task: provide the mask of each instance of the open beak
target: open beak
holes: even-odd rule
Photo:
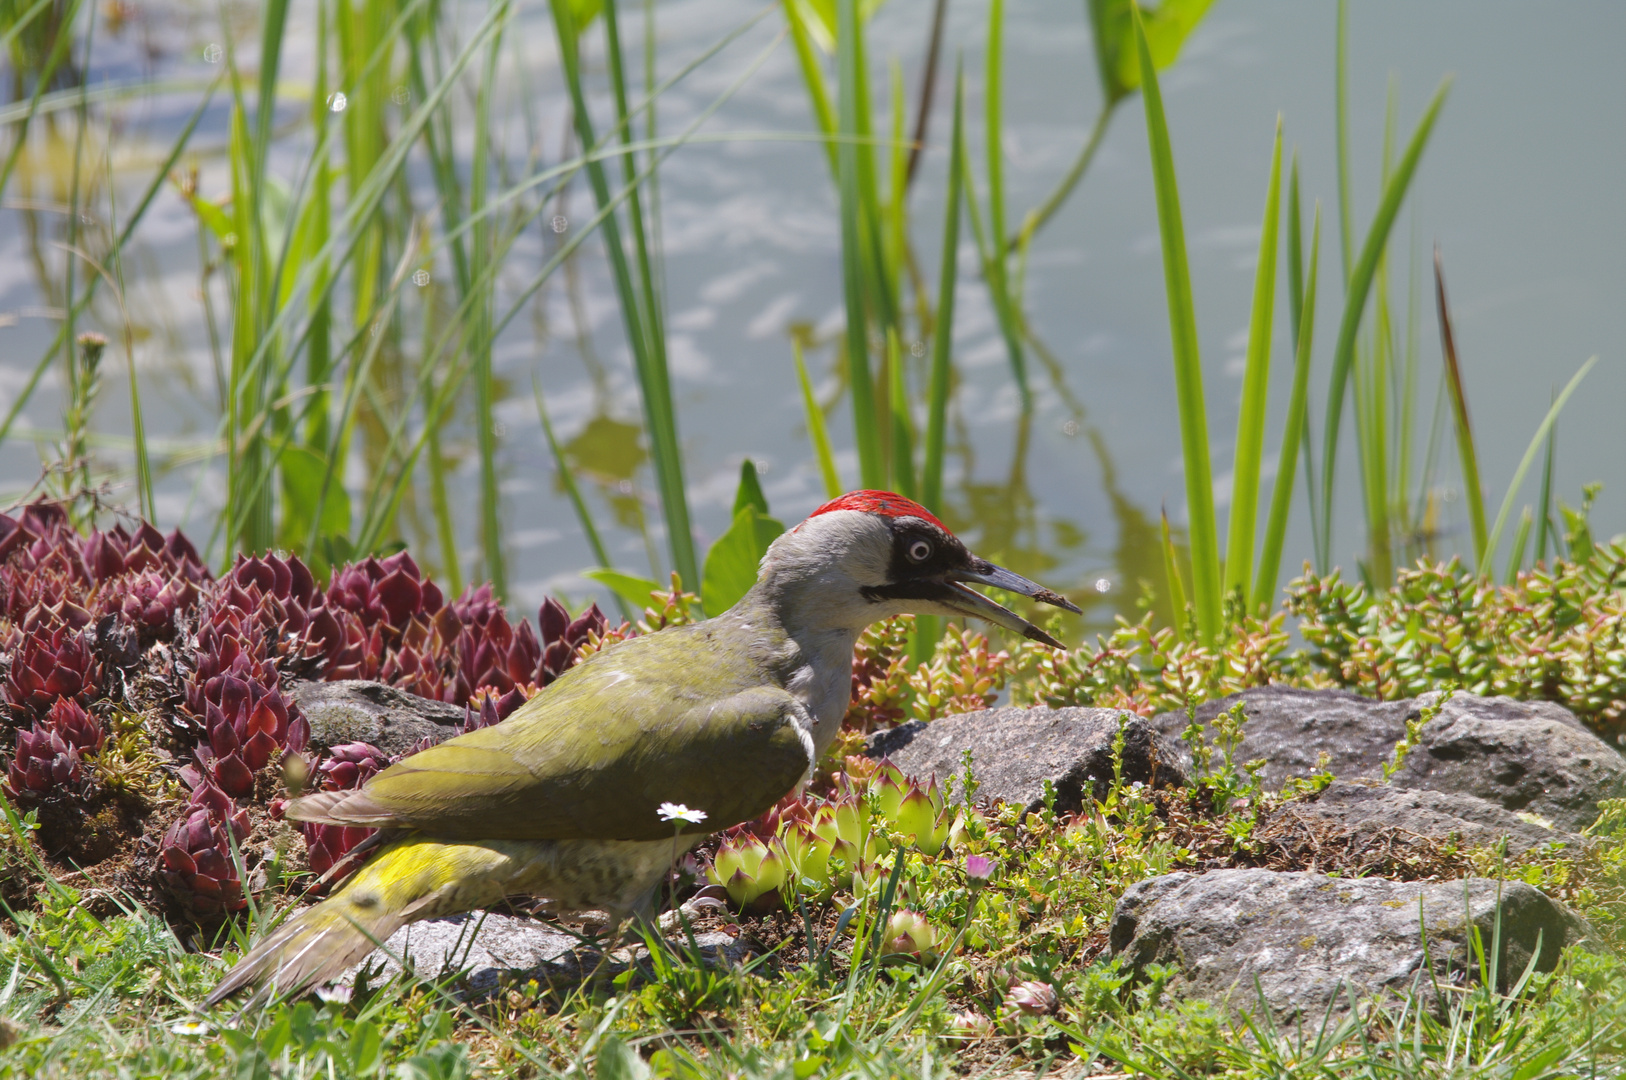
[[[1080,609],[1064,597],[1014,573],[984,560],[973,558],[970,567],[951,571],[946,575],[945,588],[938,598],[940,603],[962,614],[982,619],[1058,649],[1064,647],[1061,643],[1014,612],[960,583],[967,582],[990,586],[1026,596],[1074,613],[1081,613]]]

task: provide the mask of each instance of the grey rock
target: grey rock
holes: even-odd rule
[[[1395,781],[1404,787],[1479,795],[1510,810],[1535,814],[1560,828],[1579,831],[1596,822],[1600,800],[1626,796],[1626,758],[1586,728],[1566,709],[1553,703],[1455,695],[1423,730],[1422,744],[1409,754]]]
[[[369,743],[390,756],[403,754],[426,737],[437,743],[457,734],[467,715],[463,707],[419,697],[381,683],[362,680],[343,680],[331,682],[302,681],[292,684],[291,693],[311,728],[311,744],[324,748],[356,741]]]
[[[1417,836],[1441,843],[1455,840],[1465,847],[1494,847],[1505,837],[1508,857],[1516,857],[1541,846],[1554,843],[1581,844],[1579,835],[1539,825],[1499,805],[1473,795],[1418,789],[1403,789],[1390,784],[1338,780],[1319,794],[1285,803],[1271,815],[1270,824],[1280,826],[1283,818],[1349,836],[1359,844],[1371,844],[1396,834]]]
[[[1327,1011],[1346,1012],[1351,991],[1358,1002],[1416,990],[1437,1008],[1433,982],[1461,984],[1475,972],[1470,927],[1477,928],[1487,954],[1499,939],[1498,980],[1504,990],[1536,955],[1537,970],[1552,970],[1564,946],[1589,942],[1589,929],[1579,917],[1531,886],[1478,878],[1434,884],[1394,882],[1376,878],[1335,878],[1313,873],[1230,868],[1199,875],[1183,872],[1152,878],[1132,886],[1119,901],[1110,930],[1111,950],[1136,972],[1153,963],[1173,965],[1178,971],[1169,988],[1180,995],[1214,1002],[1234,1012],[1253,1012],[1263,1004],[1278,1021],[1318,1023]]]
[[[971,750],[979,798],[990,798],[1035,810],[1043,805],[1045,780],[1054,784],[1059,810],[1080,809],[1087,786],[1095,798],[1105,798],[1113,777],[1113,745],[1121,727],[1124,739],[1123,780],[1158,786],[1184,786],[1187,774],[1175,764],[1178,749],[1153,733],[1145,720],[1125,711],[1101,708],[1033,708],[1003,707],[943,717],[930,723],[916,721],[870,736],[867,755],[889,758],[907,775],[923,779],[934,774],[941,783],[963,772],[962,753]]]
[[[340,983],[353,983],[356,972],[371,965],[383,978],[399,972],[404,959],[420,977],[435,978],[465,970],[467,988],[475,994],[490,993],[505,976],[536,980],[542,984],[573,984],[603,964],[616,971],[625,965],[604,956],[575,937],[535,920],[496,913],[474,912],[449,918],[425,920],[404,926],[388,939],[381,950],[340,978]],[[703,956],[737,964],[749,951],[744,940],[717,931],[697,932],[694,936]]]
[[[1569,711],[1558,704],[1456,694],[1422,731],[1421,738],[1392,782],[1395,786],[1478,796],[1511,811],[1531,813],[1561,829],[1580,830],[1596,820],[1598,800],[1626,796],[1626,758],[1587,729]],[[1345,691],[1266,686],[1205,703],[1196,709],[1196,719],[1206,724],[1241,701],[1246,719],[1235,761],[1265,760],[1260,775],[1267,789],[1275,790],[1291,777],[1308,777],[1317,771],[1319,755],[1328,754],[1328,769],[1339,778],[1380,778],[1407,726],[1433,696],[1380,703]],[[1190,722],[1185,712],[1169,712],[1151,718],[1154,730],[1174,741]],[[1181,743],[1178,750],[1181,768],[1192,769],[1190,750]]]

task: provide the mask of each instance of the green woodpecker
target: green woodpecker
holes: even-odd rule
[[[487,907],[515,894],[544,897],[561,911],[603,909],[614,919],[651,918],[655,889],[677,851],[686,851],[710,832],[758,817],[806,780],[836,735],[849,702],[853,651],[858,636],[873,622],[904,613],[978,617],[1054,647],[1060,643],[1021,617],[965,585],[993,586],[1076,612],[1067,599],[971,554],[928,510],[892,492],[856,491],[826,504],[770,545],[753,588],[734,607],[713,619],[617,643],[578,664],[502,723],[448,740],[381,771],[358,790],[309,794],[288,804],[289,819],[384,829],[373,855],[332,897],[287,922],[244,956],[206,1000],[211,1006],[240,990],[257,986],[259,996],[302,991],[342,973],[408,922]],[[704,824],[672,822],[659,813],[666,802],[705,811]]]

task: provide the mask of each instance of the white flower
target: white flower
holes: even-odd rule
[[[708,815],[705,811],[697,809],[691,809],[680,803],[665,802],[660,805],[658,813],[662,821],[679,821],[694,824],[699,824],[705,821]]]
[[[211,1034],[213,1028],[207,1023],[200,1020],[186,1020],[173,1023],[169,1029],[171,1033],[176,1035],[199,1036]]]

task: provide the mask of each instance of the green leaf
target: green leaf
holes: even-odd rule
[[[760,563],[769,546],[785,529],[779,521],[759,513],[754,505],[747,503],[736,514],[730,527],[712,546],[706,557],[703,570],[702,605],[708,616],[716,616],[736,604],[756,582]]]
[[[761,488],[756,468],[753,462],[748,458],[742,462],[740,480],[733,509],[735,516],[748,505],[756,509],[759,515],[766,517],[769,513],[767,501]]]
[[[326,456],[308,447],[296,445],[285,448],[278,461],[282,482],[283,500],[280,530],[283,544],[291,547],[304,545],[312,534],[346,536],[350,533],[352,511],[350,498],[340,476],[328,478],[330,470]],[[320,503],[320,520],[313,523],[312,514]]]
[[[1089,0],[1089,12],[1095,45],[1098,71],[1104,94],[1110,104],[1120,100],[1139,88],[1142,83],[1140,62],[1135,39],[1133,0]],[[1214,0],[1164,0],[1154,8],[1141,7],[1139,14],[1152,64],[1155,69],[1167,69],[1177,58],[1181,48]]]
[[[582,572],[582,576],[603,585],[628,603],[634,611],[641,611],[650,605],[652,595],[662,589],[656,582],[616,570],[604,568],[594,568]]]

